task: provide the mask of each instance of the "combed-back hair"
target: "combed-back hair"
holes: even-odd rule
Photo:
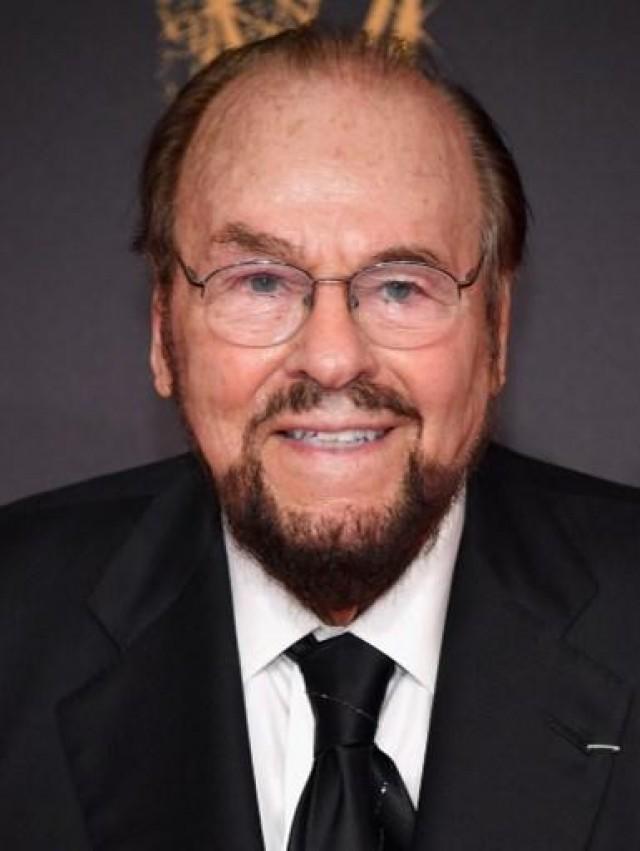
[[[488,305],[490,314],[500,282],[512,276],[522,261],[527,227],[527,206],[522,184],[515,162],[492,119],[472,94],[443,74],[434,52],[425,47],[417,54],[404,43],[391,37],[373,40],[362,34],[329,32],[312,23],[274,36],[223,52],[201,70],[185,85],[160,119],[152,134],[144,162],[140,183],[140,220],[133,247],[148,258],[154,269],[154,280],[162,287],[169,287],[174,274],[176,252],[174,244],[174,214],[176,193],[182,165],[191,141],[205,112],[215,99],[232,81],[278,64],[293,72],[306,73],[366,72],[379,79],[392,78],[427,81],[451,104],[467,134],[475,164],[484,206],[482,248],[490,281]]]

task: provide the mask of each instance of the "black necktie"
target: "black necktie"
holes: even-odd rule
[[[374,744],[379,712],[394,665],[389,658],[349,632],[334,638],[319,643],[313,636],[307,636],[290,648],[288,654],[300,666],[316,721],[313,768],[296,809],[289,838],[288,851],[404,851],[409,848],[413,831],[414,809],[394,762]]]

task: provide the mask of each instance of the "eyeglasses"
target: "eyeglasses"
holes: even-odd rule
[[[178,262],[189,284],[201,289],[207,323],[214,334],[234,344],[250,347],[269,347],[285,342],[298,332],[314,307],[316,286],[342,284],[347,286],[347,304],[364,335],[374,344],[395,349],[412,349],[432,343],[448,330],[459,309],[461,291],[476,282],[483,264],[483,257],[466,277],[459,280],[443,269],[425,262],[406,260],[379,263],[360,270],[348,277],[314,279],[309,273],[290,264],[260,259],[247,260],[214,270],[200,279],[194,270],[177,257]]]

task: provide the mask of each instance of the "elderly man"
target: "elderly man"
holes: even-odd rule
[[[194,454],[27,500],[2,513],[2,760],[0,774],[0,838],[11,851],[149,850],[302,851],[478,851],[610,851],[640,844],[637,681],[640,646],[640,508],[636,492],[486,447],[492,404],[504,383],[511,283],[522,255],[527,211],[517,170],[487,115],[469,95],[432,70],[420,71],[399,48],[302,29],[222,55],[190,82],[161,120],[150,145],[142,180],[142,224],[137,243],[154,269],[151,364],[158,393],[176,399],[192,441]]]

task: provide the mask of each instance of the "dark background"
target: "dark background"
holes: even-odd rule
[[[170,404],[154,400],[146,362],[148,289],[142,264],[127,251],[136,215],[135,188],[138,166],[150,127],[166,102],[160,71],[160,30],[154,0],[24,0],[3,5],[0,38],[0,266],[2,273],[0,308],[0,501],[95,474],[162,457],[184,446]],[[637,374],[640,361],[640,201],[640,4],[627,0],[482,0],[443,0],[430,19],[430,30],[455,74],[475,91],[498,120],[520,164],[535,217],[527,267],[517,287],[509,385],[503,401],[499,433],[505,443],[528,453],[615,480],[640,485],[640,397]],[[366,2],[325,2],[320,13],[328,19],[358,23],[366,10]]]

